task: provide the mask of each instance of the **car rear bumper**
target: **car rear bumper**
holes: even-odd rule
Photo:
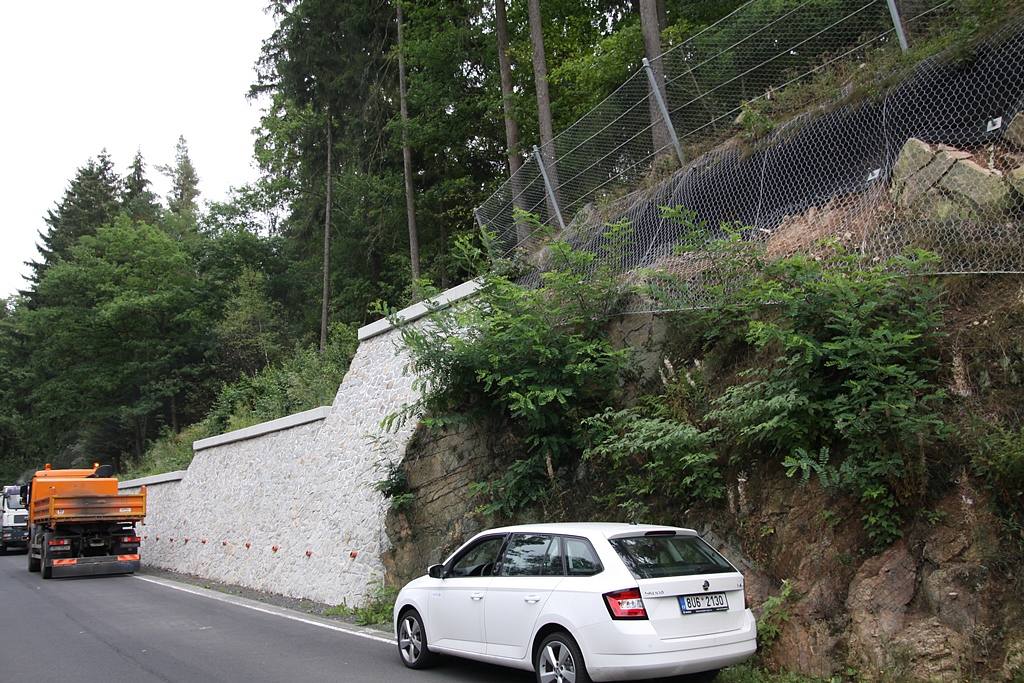
[[[139,569],[141,562],[137,559],[126,559],[130,557],[138,558],[137,554],[132,556],[105,556],[61,559],[59,558],[51,560],[52,576],[57,578],[64,577],[133,573]]]
[[[638,680],[682,675],[723,668],[746,660],[756,652],[756,624],[752,614],[747,610],[742,628],[727,632],[687,638],[660,639],[647,621],[631,622],[619,621],[595,627],[593,631],[589,629],[582,634],[587,668],[593,681]],[[606,646],[612,636],[616,644],[612,647]]]

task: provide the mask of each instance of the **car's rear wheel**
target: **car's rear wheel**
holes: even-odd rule
[[[429,651],[427,644],[426,632],[419,614],[415,609],[409,609],[402,613],[399,619],[397,633],[397,640],[399,652],[403,663],[407,668],[418,669],[425,668],[433,664],[436,658],[435,654]]]
[[[537,683],[591,683],[580,648],[576,642],[569,634],[562,632],[556,632],[547,636],[541,643],[537,650],[534,660]]]

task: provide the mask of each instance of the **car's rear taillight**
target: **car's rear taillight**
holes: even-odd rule
[[[125,536],[121,538],[122,543],[139,543],[141,539],[137,536]]]
[[[70,539],[52,539],[48,541],[48,546],[67,546],[71,543]]]
[[[638,588],[630,588],[604,594],[604,599],[612,619],[647,619],[648,617],[640,592]]]

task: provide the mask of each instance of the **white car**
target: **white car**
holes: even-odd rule
[[[441,564],[429,567],[427,575],[411,581],[399,593],[394,610],[394,626],[402,662],[411,669],[428,666],[439,652],[532,671],[541,683],[586,683],[590,681],[635,680],[707,672],[709,680],[718,669],[744,661],[756,651],[756,623],[745,603],[743,575],[691,529],[612,523],[567,523],[514,526],[490,530],[476,535]]]

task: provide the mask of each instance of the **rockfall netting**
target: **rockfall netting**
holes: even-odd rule
[[[532,158],[477,211],[481,225],[494,234],[502,255],[523,255],[543,269],[542,238],[517,216],[516,209],[533,213],[574,245],[600,253],[628,282],[643,282],[646,273],[661,272],[680,282],[680,306],[709,306],[709,289],[722,277],[707,246],[733,229],[746,241],[760,243],[770,257],[815,252],[826,239],[879,261],[917,247],[937,253],[943,273],[1024,273],[1024,79],[1024,21],[1009,2],[997,31],[972,36],[968,46],[954,40],[962,16],[955,2],[908,0],[895,3],[912,51],[902,54],[887,0],[754,0],[713,26],[666,52]],[[630,296],[623,312],[657,309],[659,302]],[[628,222],[628,238],[608,241],[605,226]],[[922,60],[913,49],[929,45],[931,55]],[[661,111],[668,111],[673,130],[667,129]],[[948,48],[934,47],[948,35]]]

